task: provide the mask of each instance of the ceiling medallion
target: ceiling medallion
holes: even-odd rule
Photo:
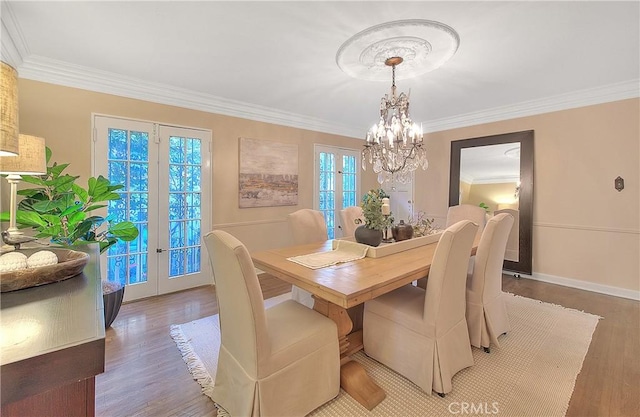
[[[459,36],[455,30],[447,25],[436,21],[416,19],[389,22],[373,26],[358,33],[342,44],[336,55],[336,61],[339,68],[348,75],[360,79],[378,81],[388,80],[388,67],[384,64],[389,57],[400,57],[404,59],[402,66],[402,73],[397,79],[409,79],[437,69],[452,57],[457,51],[460,41]]]

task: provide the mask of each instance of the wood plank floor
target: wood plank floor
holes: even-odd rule
[[[201,393],[199,385],[192,379],[169,333],[169,325],[183,323],[218,313],[214,287],[203,287],[178,293],[152,298],[123,305],[116,320],[107,332],[105,373],[98,376],[96,383],[96,415],[107,417],[134,416],[216,416],[216,411],[212,402]],[[605,318],[599,322],[572,397],[567,416],[583,417],[590,416],[640,416],[640,302],[628,300],[505,275],[503,279],[503,290],[520,295],[596,314]],[[290,285],[263,273],[260,278],[265,299],[290,291]]]

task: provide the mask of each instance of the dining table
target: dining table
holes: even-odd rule
[[[369,257],[315,269],[310,268],[289,260],[289,258],[333,250],[334,242],[331,240],[320,242],[259,251],[251,253],[255,267],[282,280],[312,293],[314,297],[314,310],[334,320],[337,326],[341,358],[340,385],[350,395],[370,411],[387,396],[383,389],[374,382],[360,363],[352,359],[352,355],[363,349],[363,336],[362,321],[363,303],[418,280],[424,282],[429,273],[438,241],[392,253],[382,257]],[[474,255],[477,248],[477,238],[470,255]]]

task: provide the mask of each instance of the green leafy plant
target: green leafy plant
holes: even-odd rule
[[[382,215],[382,199],[390,197],[381,189],[372,189],[363,196],[361,203],[361,206],[363,210],[363,214],[365,227],[375,230],[383,230],[388,227],[393,223],[393,217]]]
[[[104,217],[91,213],[95,210],[106,207],[106,202],[122,198],[116,191],[125,187],[119,184],[115,185],[103,176],[89,178],[86,189],[75,183],[79,177],[63,173],[70,164],[59,164],[55,162],[47,168],[47,174],[42,176],[23,176],[21,181],[34,185],[34,187],[20,190],[17,194],[25,196],[18,206],[16,214],[16,223],[21,228],[30,228],[36,231],[35,238],[49,238],[52,243],[67,246],[80,245],[99,242],[101,253],[119,241],[131,241],[138,237],[138,228],[130,221],[118,221],[111,216]],[[0,221],[9,221],[9,213],[4,212],[0,214]],[[51,158],[51,151],[47,147],[46,152],[48,166]]]
[[[489,206],[487,205],[483,202],[481,202],[480,204],[479,202],[479,207],[483,208],[484,209],[486,210],[484,211],[489,211]]]

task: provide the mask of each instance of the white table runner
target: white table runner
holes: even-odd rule
[[[287,260],[297,263],[311,269],[317,269],[345,262],[348,262],[364,258],[366,256],[369,246],[354,242],[342,240],[338,240],[335,248],[331,251],[314,253],[287,258]]]

